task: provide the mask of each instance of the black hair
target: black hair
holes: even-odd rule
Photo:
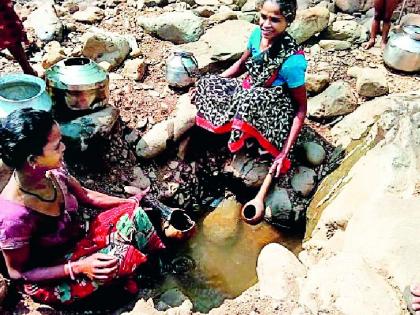
[[[42,155],[44,146],[48,143],[48,137],[55,122],[50,112],[28,108],[16,110],[9,114],[3,121],[2,126],[0,126],[0,157],[6,165],[12,168],[20,169],[31,155],[35,156]]]
[[[259,0],[257,3],[257,8],[260,9],[264,4],[266,1],[272,2],[278,5],[280,9],[282,14],[285,18],[288,24],[292,23],[294,20],[296,16],[297,6],[297,0]]]

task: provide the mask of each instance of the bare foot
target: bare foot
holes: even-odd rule
[[[375,39],[371,38],[369,41],[362,44],[362,48],[366,50],[367,50],[374,46],[375,44]]]
[[[381,44],[381,49],[384,50],[387,44],[387,40],[386,42],[382,41]]]
[[[416,284],[411,286],[412,302],[411,300],[412,305],[411,305],[413,309],[416,313],[414,314],[420,314],[420,284]]]

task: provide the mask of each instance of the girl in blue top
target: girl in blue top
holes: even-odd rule
[[[281,167],[301,129],[306,115],[307,104],[305,84],[305,73],[307,64],[302,51],[295,41],[286,31],[287,26],[294,20],[296,13],[296,0],[265,0],[259,5],[260,11],[259,27],[254,30],[250,36],[247,48],[239,60],[219,76],[212,75],[204,77],[197,83],[197,87],[192,99],[198,109],[196,120],[197,125],[215,133],[231,133],[228,146],[233,153],[243,147],[246,139],[255,138],[263,149],[269,152],[275,159],[270,172],[275,172],[275,176],[279,175]],[[247,71],[248,75],[243,82],[234,79]]]

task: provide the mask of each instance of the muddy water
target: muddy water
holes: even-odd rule
[[[223,201],[213,212],[209,213],[199,225],[196,235],[192,238],[182,254],[192,258],[195,262],[195,269],[181,280],[178,276],[177,282],[182,292],[188,296],[193,303],[197,311],[205,312],[221,304],[224,299],[236,297],[251,286],[255,284],[257,280],[255,268],[259,252],[267,244],[273,242],[279,242],[296,254],[300,251],[301,247],[302,236],[286,236],[265,222],[255,226],[251,226],[243,222],[239,216],[241,204],[231,199]]]

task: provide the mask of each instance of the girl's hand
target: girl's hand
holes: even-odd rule
[[[286,166],[285,164],[283,167],[283,164],[289,163],[290,163],[286,157],[287,154],[281,152],[275,159],[271,167],[270,166],[269,172],[270,174],[274,174],[274,177],[278,177],[282,171],[282,167],[283,168],[283,172],[286,167],[289,168],[289,165]]]
[[[73,263],[73,271],[77,274],[83,274],[92,280],[96,280],[103,281],[109,280],[115,277],[117,273],[118,269],[118,259],[113,256],[101,253],[96,253],[89,256],[78,261]]]
[[[124,189],[126,193],[133,195],[133,196],[128,199],[131,200],[135,200],[137,204],[139,204],[143,197],[148,194],[150,190],[150,186],[143,190],[137,187],[133,186],[125,186]]]

